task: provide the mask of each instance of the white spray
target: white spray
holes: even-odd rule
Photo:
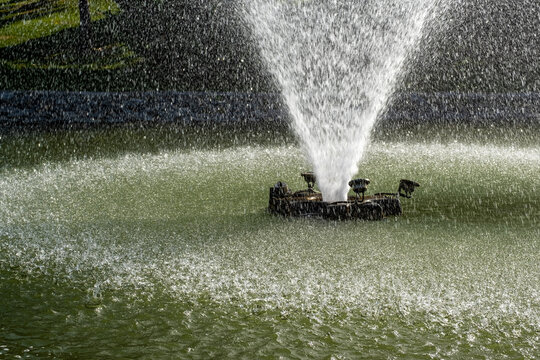
[[[370,132],[393,87],[409,50],[415,47],[420,37],[427,16],[434,7],[434,0],[245,0],[245,17],[251,27],[268,67],[280,84],[283,96],[293,120],[293,125],[317,177],[317,182],[325,201],[346,201],[348,190],[348,182],[358,171],[358,165],[369,141]]]

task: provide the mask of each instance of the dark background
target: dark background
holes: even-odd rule
[[[0,49],[0,59],[10,61],[28,61],[44,64],[54,54],[66,54],[76,66],[66,69],[45,66],[13,69],[0,62],[0,88],[6,90],[29,90],[136,91],[156,90],[240,92],[276,92],[277,88],[262,61],[247,27],[235,10],[236,2],[232,0],[186,0],[164,1],[118,0],[122,13],[93,23],[92,41],[94,48],[103,48],[115,44],[124,44],[138,56],[138,61],[117,69],[90,68],[84,65],[103,55],[80,54],[77,28],[65,30],[46,38],[32,40],[20,45]],[[449,10],[429,24],[421,45],[408,60],[399,91],[416,92],[540,92],[540,69],[538,60],[540,53],[540,1],[484,0],[463,0],[454,2]]]

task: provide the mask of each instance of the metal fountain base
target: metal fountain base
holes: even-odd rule
[[[410,195],[419,184],[408,180],[401,180],[399,189],[397,193],[382,193],[363,196],[369,180],[365,179],[352,180],[349,184],[357,194],[357,196],[349,196],[347,201],[337,202],[324,202],[321,193],[312,189],[316,179],[312,173],[302,174],[308,183],[308,189],[295,192],[290,191],[285,183],[279,182],[270,189],[269,205],[268,209],[271,213],[284,216],[321,218],[335,220],[349,220],[353,219],[364,220],[380,220],[388,216],[400,216],[403,212],[400,197],[410,198]],[[407,183],[411,187],[404,189]],[[362,192],[362,198],[358,194]],[[359,182],[363,185],[358,186]]]

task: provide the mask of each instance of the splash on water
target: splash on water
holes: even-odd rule
[[[339,201],[346,200],[348,190],[347,183],[358,171],[358,166],[369,140],[370,132],[394,85],[407,54],[414,48],[420,38],[424,24],[436,8],[441,8],[437,0],[333,1],[322,0],[304,1],[260,0],[245,0],[245,17],[250,26],[269,69],[278,81],[293,120],[293,127],[300,139],[318,180],[318,185],[326,201]]]
[[[0,279],[0,284],[13,295],[0,297],[0,303],[20,310],[20,315],[5,316],[8,323],[0,333],[5,339],[26,320],[30,345],[40,335],[66,345],[69,351],[81,351],[81,346],[95,352],[96,336],[106,350],[121,351],[135,322],[143,322],[149,332],[143,343],[150,345],[162,340],[179,348],[191,346],[192,337],[180,338],[168,330],[205,335],[199,346],[204,351],[218,343],[230,358],[239,345],[258,352],[258,339],[273,339],[265,354],[274,355],[276,347],[297,348],[299,339],[319,344],[313,351],[324,354],[340,349],[351,351],[361,346],[385,353],[367,357],[386,358],[407,348],[409,353],[428,354],[440,352],[435,358],[468,358],[473,348],[497,358],[509,353],[521,358],[537,358],[540,320],[538,196],[540,159],[537,147],[502,147],[494,145],[375,143],[367,150],[365,166],[373,180],[373,191],[385,190],[410,168],[423,185],[402,222],[338,224],[305,220],[284,221],[267,215],[263,208],[269,180],[298,178],[297,169],[304,165],[299,147],[247,147],[221,150],[181,151],[46,163],[30,168],[0,169]],[[237,330],[242,341],[223,346],[219,339]],[[50,296],[41,294],[41,283],[50,286]],[[270,331],[261,337],[259,330],[269,324]],[[284,335],[292,328],[295,336]]]

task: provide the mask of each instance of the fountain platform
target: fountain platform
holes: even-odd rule
[[[413,181],[401,179],[397,193],[379,193],[372,195],[365,195],[369,179],[359,179],[351,180],[349,184],[357,196],[348,196],[347,201],[329,202],[324,201],[321,193],[314,190],[315,176],[311,173],[303,173],[302,175],[308,184],[308,189],[294,192],[290,191],[286,183],[278,182],[270,190],[268,211],[271,213],[288,217],[310,217],[334,220],[381,220],[389,216],[400,216],[403,212],[400,197],[411,198],[411,194],[419,184]]]

